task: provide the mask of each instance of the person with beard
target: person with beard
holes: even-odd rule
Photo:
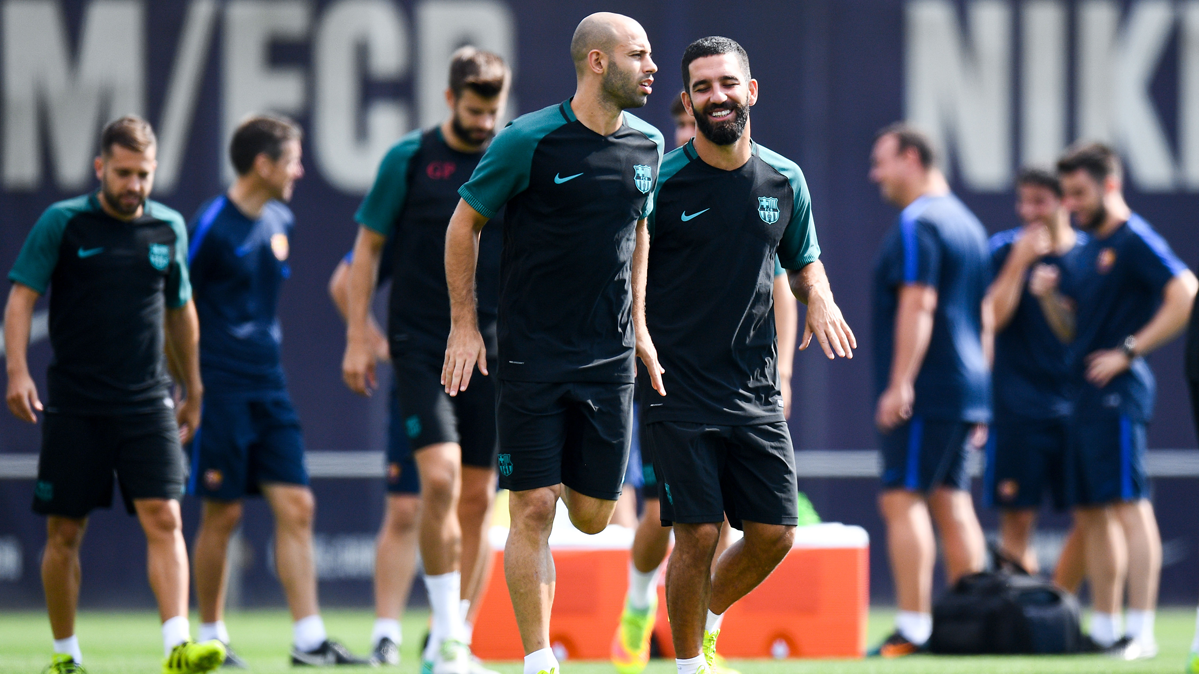
[[[408,442],[390,444],[389,461],[388,505],[378,542],[381,561],[376,568],[376,621],[371,640],[377,661],[398,665],[400,634],[398,597],[402,595],[403,522],[410,512],[405,495],[417,490],[421,498],[419,544],[433,617],[431,632],[421,659],[436,674],[462,674],[476,668],[469,651],[471,606],[480,593],[491,556],[487,535],[496,477],[495,392],[490,380],[483,380],[466,395],[450,397],[441,384],[441,363],[451,323],[444,259],[446,224],[458,202],[457,191],[478,164],[505,107],[511,73],[499,55],[465,46],[451,56],[446,101],[451,114],[441,125],[404,135],[383,158],[374,184],[356,214],[359,228],[348,271],[347,340],[342,375],[352,391],[368,396],[375,386],[376,353],[369,310],[385,243],[392,240],[392,281],[388,326],[389,351],[392,358],[398,417],[391,422],[402,425]],[[481,237],[477,250],[480,272],[477,319],[494,354],[500,240],[498,231]],[[401,474],[411,446],[418,476]]]
[[[661,485],[661,524],[673,527],[676,541],[666,573],[666,597],[679,674],[712,672],[723,613],[767,577],[790,550],[798,519],[797,476],[778,375],[773,297],[776,260],[789,271],[792,292],[808,305],[802,349],[815,337],[828,357],[851,357],[857,341],[834,301],[822,263],[805,178],[796,164],[751,140],[749,108],[757,102],[759,89],[744,49],[732,39],[712,36],[691,43],[682,55],[683,101],[696,120],[696,138],[664,157],[649,226],[651,240],[645,296],[646,328],[654,337],[671,395],[654,398],[648,381],[641,382],[645,441],[653,450],[654,468]],[[744,531],[744,537],[723,553],[710,572],[725,516],[731,526]]]
[[[224,661],[225,649],[219,642],[192,643],[188,623],[188,564],[179,504],[186,476],[181,443],[191,439],[200,422],[203,391],[198,356],[198,326],[186,261],[188,240],[182,216],[149,198],[156,166],[156,138],[148,122],[130,115],[109,123],[100,136],[100,155],[93,161],[100,191],[51,205],[34,225],[8,277],[13,284],[5,311],[4,334],[7,351],[7,405],[16,418],[35,424],[39,410],[45,413],[33,510],[47,517],[47,541],[40,566],[54,642],[54,657],[46,672],[64,674],[84,672],[75,621],[81,579],[80,548],[91,510],[111,507],[114,473],[128,514],[136,514],[147,538],[149,580],[159,605],[165,654],[164,674],[214,671]],[[48,374],[48,401],[42,405],[26,359],[34,303],[51,287],[49,335],[54,355]],[[174,355],[172,369],[187,395],[175,403],[163,345],[168,342]]]
[[[570,50],[577,77],[576,94],[566,101],[517,118],[498,135],[465,185],[447,232],[445,261],[452,317],[441,380],[449,396],[469,395],[476,363],[482,375],[490,375],[487,356],[494,352],[481,335],[476,297],[476,262],[481,230],[505,206],[498,320],[497,407],[500,485],[510,490],[510,529],[504,557],[506,578],[525,654],[524,674],[557,674],[559,666],[549,643],[549,622],[556,576],[548,542],[558,499],[562,498],[577,529],[594,535],[607,527],[620,494],[630,447],[635,352],[643,359],[658,391],[664,395],[656,352],[644,327],[643,298],[648,235],[645,221],[653,207],[652,192],[663,148],[661,133],[626,110],[644,106],[656,71],[644,29],[630,17],[601,12],[582,19],[572,38]]]
[[[1074,391],[1067,455],[1067,493],[1082,540],[1093,606],[1091,636],[1095,643],[1128,660],[1155,656],[1154,616],[1161,565],[1161,542],[1144,467],[1147,427],[1153,413],[1155,382],[1144,356],[1177,336],[1186,326],[1199,283],[1164,240],[1145,220],[1131,210],[1122,195],[1122,171],[1119,159],[1109,147],[1096,143],[1081,143],[1069,148],[1056,164],[1064,193],[1063,204],[1080,228],[1090,236],[1060,275],[1060,296],[1049,279],[1043,292],[1055,298],[1043,305],[1057,308],[1056,324],[1060,335],[1071,342]],[[1125,578],[1128,582],[1128,620],[1123,635],[1119,627]]]
[[[982,446],[991,416],[989,369],[983,346],[991,341],[984,315],[984,297],[990,281],[990,255],[985,229],[969,209],[953,195],[935,163],[931,143],[923,133],[898,123],[878,132],[871,155],[870,179],[879,184],[882,197],[902,210],[896,223],[885,233],[874,267],[873,311],[874,374],[878,399],[874,421],[881,437],[883,466],[879,507],[887,528],[887,543],[899,608],[895,631],[869,654],[884,657],[905,656],[922,650],[932,631],[931,588],[936,555],[933,521],[941,534],[948,583],[984,567],[984,539],[971,499],[966,459],[969,445]]]

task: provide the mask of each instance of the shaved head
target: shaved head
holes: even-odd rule
[[[616,46],[632,37],[645,35],[644,30],[638,22],[624,15],[606,12],[598,12],[585,17],[577,27],[571,42],[571,57],[578,73],[585,69],[589,52],[597,50],[610,56]]]

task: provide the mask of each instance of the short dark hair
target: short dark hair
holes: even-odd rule
[[[1020,170],[1017,175],[1016,182],[1017,186],[1035,186],[1044,188],[1053,192],[1057,197],[1061,198],[1063,194],[1060,181],[1057,175],[1047,168],[1041,167],[1025,167]]]
[[[1122,176],[1122,167],[1119,157],[1111,147],[1098,142],[1082,141],[1069,147],[1058,160],[1056,167],[1059,175],[1073,173],[1079,170],[1084,170],[1097,182],[1101,183],[1110,176],[1114,176],[1118,178]]]
[[[686,48],[682,60],[682,76],[685,91],[690,91],[691,81],[689,67],[691,63],[700,58],[731,53],[735,54],[748,80],[751,76],[748,54],[740,44],[729,38],[718,36],[708,36],[694,41]]]
[[[238,175],[245,175],[251,170],[258,154],[266,154],[273,161],[279,159],[284,144],[289,141],[302,139],[302,129],[293,121],[283,116],[255,115],[244,120],[235,131],[230,144],[230,158]]]
[[[898,142],[898,152],[902,153],[909,149],[915,149],[921,164],[925,169],[931,169],[935,162],[936,157],[931,140],[924,132],[904,122],[896,122],[878,131],[875,137],[875,141],[887,136],[894,136]]]
[[[464,46],[454,52],[450,59],[449,87],[456,98],[461,96],[464,90],[469,89],[482,98],[489,99],[499,95],[503,90],[509,78],[510,72],[505,62],[499,55],[470,46]]]
[[[676,95],[672,100],[670,108],[670,114],[672,118],[676,120],[680,117],[682,117],[688,113],[682,101],[681,95]]]
[[[150,124],[139,116],[133,115],[127,115],[113,121],[106,125],[102,132],[100,142],[101,155],[110,156],[113,145],[118,145],[135,152],[141,153],[156,145],[156,136]]]

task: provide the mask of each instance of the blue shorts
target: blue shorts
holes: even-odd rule
[[[1055,510],[1061,511],[1067,509],[1065,460],[1067,449],[1068,425],[1066,418],[1051,419],[1006,419],[990,426],[983,497],[986,506],[1002,509],[1038,509],[1047,491]]]
[[[191,448],[192,466],[187,492],[205,499],[231,501],[261,494],[262,483],[279,483],[306,486],[309,481],[304,455],[304,445],[298,417],[286,392],[281,391],[260,396],[207,396],[203,404],[201,424],[194,437]]]
[[[1099,505],[1139,500],[1150,496],[1150,487],[1144,464],[1146,449],[1146,425],[1112,411],[1111,414],[1072,419],[1070,423],[1066,465],[1068,502],[1074,507]]]
[[[418,470],[413,458],[403,418],[400,411],[398,391],[393,378],[393,384],[390,391],[390,410],[388,432],[387,467],[387,490],[390,494],[403,495],[419,495],[421,490]]]
[[[930,420],[916,416],[881,437],[883,466],[882,488],[920,492],[930,492],[935,488],[943,486],[963,490],[970,489],[970,479],[966,464],[967,442],[972,423],[960,421]]]

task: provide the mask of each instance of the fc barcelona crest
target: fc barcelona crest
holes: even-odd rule
[[[635,174],[634,181],[637,188],[643,193],[648,193],[652,187],[653,179],[650,166],[646,165],[634,165]]]
[[[758,197],[759,202],[758,207],[758,212],[762,220],[768,224],[773,224],[778,221],[780,214],[777,197]]]
[[[169,263],[171,254],[169,245],[152,243],[149,247],[149,260],[153,267],[158,270],[165,270]]]

